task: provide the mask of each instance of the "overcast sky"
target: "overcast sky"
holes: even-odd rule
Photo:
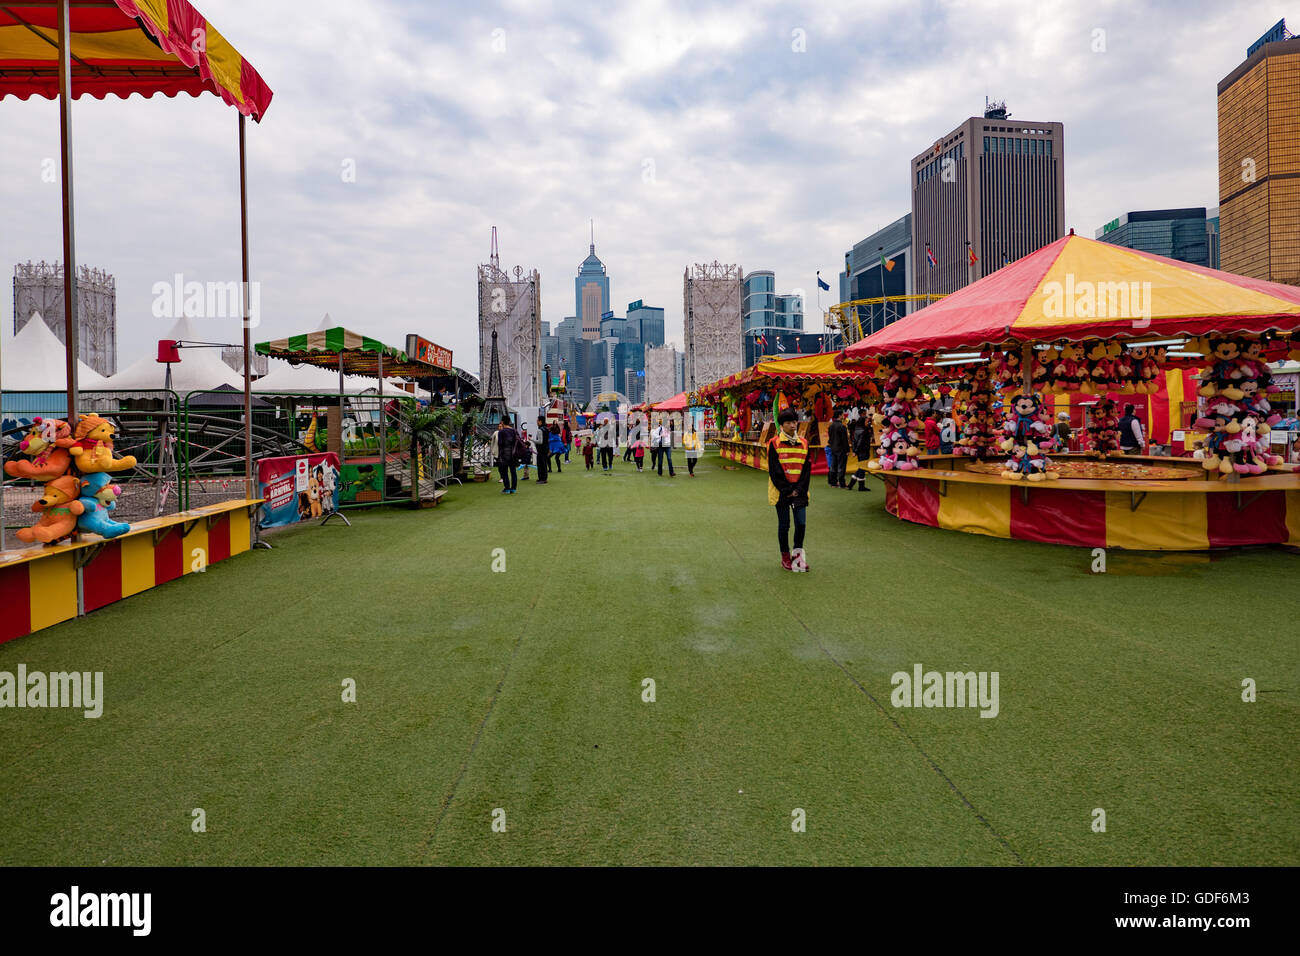
[[[1217,205],[1216,83],[1244,59],[1246,47],[1288,11],[1300,26],[1300,9],[1273,2],[873,1],[865,4],[735,2],[461,3],[329,0],[195,0],[196,5],[258,70],[275,94],[264,121],[248,130],[252,277],[261,284],[261,340],[316,328],[326,311],[338,323],[398,345],[413,331],[454,349],[456,364],[477,372],[476,265],[487,260],[491,225],[498,226],[502,264],[540,270],[543,320],[555,323],[574,312],[573,279],[588,247],[588,219],[595,218],[597,252],[608,267],[616,313],[636,298],[665,308],[668,338],[682,342],[682,272],[691,263],[717,260],[776,271],[778,290],[806,289],[807,327],[819,331],[814,276],[819,268],[835,292],[845,250],[910,210],[908,159],[982,109],[986,95],[1006,100],[1013,118],[1065,123],[1066,224],[1085,236],[1127,209]],[[149,352],[172,322],[152,315],[155,282],[239,279],[237,114],[215,97],[78,100],[74,112],[78,261],[116,275],[120,367]],[[42,180],[42,163],[58,154],[57,108],[53,101],[0,100],[0,263],[61,258],[59,186]],[[239,322],[208,320],[212,340],[236,341]],[[2,296],[5,337],[12,332],[12,295]]]

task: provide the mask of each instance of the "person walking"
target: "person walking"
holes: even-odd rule
[[[638,427],[635,419],[629,419],[627,423],[627,433],[625,437],[625,448],[623,458],[624,462],[631,462],[633,451],[633,442],[632,440],[634,427]]]
[[[769,505],[775,506],[778,520],[778,534],[782,567],[786,570],[809,570],[803,548],[806,529],[806,509],[809,503],[809,488],[811,473],[811,459],[807,440],[797,436],[797,415],[788,408],[778,416],[779,430],[768,444]],[[790,547],[789,532],[792,514],[795,528],[793,552]]]
[[[688,476],[693,478],[695,467],[703,451],[703,442],[694,427],[693,421],[683,427],[689,430],[684,431],[683,440],[683,448],[688,468]]]
[[[493,436],[492,449],[494,460],[503,484],[502,494],[515,494],[517,489],[517,474],[514,466],[515,450],[517,435],[515,431],[506,421],[502,420]]]
[[[558,473],[562,473],[562,461],[566,452],[566,448],[559,423],[552,423],[549,428],[548,446],[552,459],[552,468]]]
[[[645,440],[638,435],[633,441],[633,457],[638,472],[642,472],[645,450]]]
[[[657,471],[658,476],[662,476],[665,459],[668,464],[670,478],[675,476],[671,453],[671,430],[661,422],[654,432],[652,440],[653,446],[657,452],[653,466]]]
[[[550,455],[549,448],[549,437],[544,418],[539,416],[533,443],[538,485],[547,483],[548,477]]]
[[[1140,422],[1134,414],[1134,406],[1127,403],[1124,407],[1124,414],[1118,423],[1119,441],[1121,452],[1126,455],[1137,455],[1142,454],[1145,443]]]
[[[565,463],[569,463],[570,459],[570,452],[572,448],[573,440],[573,434],[567,418],[563,424],[561,435],[565,448],[564,457]]]
[[[858,466],[853,476],[848,479],[848,489],[852,490],[855,483],[859,485],[858,490],[863,491],[867,490],[866,483],[866,463],[869,459],[871,454],[870,425],[865,409],[861,409],[853,424],[850,440],[852,452],[857,461]]]
[[[830,457],[830,467],[828,473],[828,482],[830,487],[847,488],[845,476],[850,445],[847,427],[843,422],[843,411],[835,410],[828,431],[828,449]]]
[[[616,430],[616,420],[611,418],[606,420],[598,426],[597,431],[601,466],[603,472],[612,474],[612,467],[617,439]]]
[[[593,470],[594,466],[594,452],[595,448],[594,444],[595,438],[594,434],[589,431],[586,435],[579,435],[578,439],[580,443],[585,465],[585,470]]]

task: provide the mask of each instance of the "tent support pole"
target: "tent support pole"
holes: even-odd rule
[[[384,376],[383,367],[383,354],[382,347],[378,353],[378,365],[377,363],[380,428],[380,455],[382,487],[381,494],[381,501],[386,498],[387,482],[386,413],[384,406],[383,395]]]
[[[1032,395],[1032,366],[1034,355],[1034,349],[1033,344],[1028,342],[1023,345],[1021,357],[1022,390],[1025,395]]]
[[[64,302],[67,409],[68,424],[75,430],[78,389],[77,378],[79,302],[77,296],[74,221],[71,102],[73,95],[71,79],[71,59],[70,0],[58,0],[58,49],[61,171],[63,248],[63,290]]]
[[[242,269],[242,327],[244,402],[245,486],[245,499],[253,498],[252,466],[251,363],[250,348],[251,350],[248,231],[246,162],[246,123],[244,113],[239,113],[239,121],[240,228]]]

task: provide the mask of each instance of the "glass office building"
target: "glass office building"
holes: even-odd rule
[[[629,338],[634,337],[631,330],[636,329],[635,338],[645,346],[660,347],[665,343],[664,309],[660,307],[649,307],[644,305],[642,299],[628,304],[627,313],[627,322]]]
[[[1217,220],[1212,224],[1204,207],[1132,211],[1115,218],[1096,231],[1096,238],[1102,241],[1206,267],[1217,268]],[[1211,232],[1212,225],[1214,229],[1213,244]]]
[[[774,272],[766,270],[762,270],[749,273],[744,277],[742,288],[742,329],[747,333],[753,330],[776,327],[776,301]]]

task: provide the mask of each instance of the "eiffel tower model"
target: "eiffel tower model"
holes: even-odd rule
[[[503,419],[513,424],[509,410],[506,403],[499,365],[497,339],[499,334],[495,329],[492,333],[492,342],[489,367],[490,369],[486,399],[481,420],[485,424],[494,428]]]

